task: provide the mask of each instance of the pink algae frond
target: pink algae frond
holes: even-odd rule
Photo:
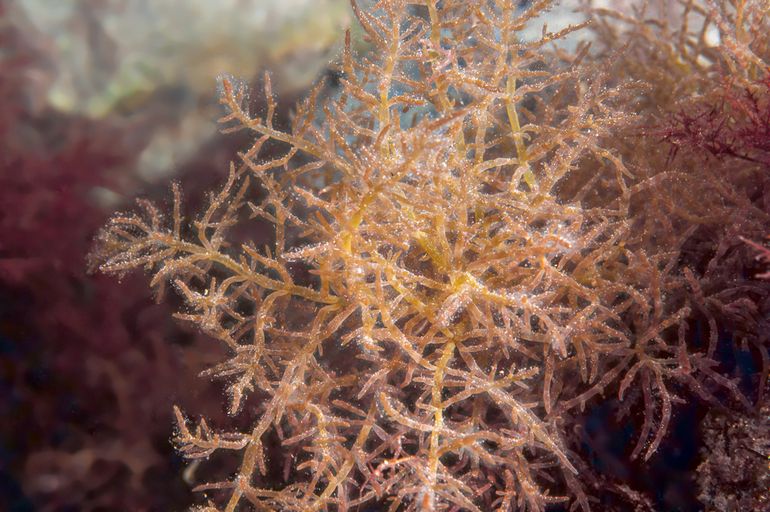
[[[254,422],[242,431],[218,432],[203,421],[193,430],[178,409],[176,442],[184,456],[201,459],[221,450],[236,452],[241,461],[232,479],[198,487],[214,496],[210,510],[363,510],[372,505],[394,510],[543,510],[550,504],[567,500],[588,511],[587,480],[578,470],[584,466],[570,444],[570,419],[606,393],[631,403],[639,397],[645,414],[640,439],[630,456],[650,458],[662,442],[681,388],[713,402],[720,388],[747,406],[747,400],[735,383],[714,369],[714,346],[696,347],[687,332],[695,318],[715,337],[721,321],[735,321],[733,294],[750,286],[717,281],[713,266],[693,256],[698,230],[684,225],[690,213],[672,198],[678,191],[692,203],[701,190],[759,216],[738,185],[721,188],[651,162],[656,152],[631,147],[626,137],[648,113],[629,114],[655,90],[643,77],[619,84],[606,69],[608,65],[583,42],[573,53],[549,46],[580,27],[570,27],[527,41],[517,35],[552,3],[540,0],[522,11],[514,1],[472,2],[449,0],[437,2],[380,1],[366,9],[354,3],[355,15],[373,51],[364,57],[354,57],[349,33],[338,65],[341,90],[332,96],[319,84],[297,108],[289,131],[274,126],[275,105],[268,75],[265,80],[266,110],[256,117],[246,109],[247,87],[222,77],[223,131],[249,130],[255,138],[205,211],[190,223],[180,215],[178,191],[170,221],[149,203],[140,203],[145,213],[116,216],[102,232],[97,257],[102,272],[118,273],[141,267],[149,271],[158,290],[170,281],[186,306],[178,316],[224,344],[230,357],[205,373],[226,381],[233,416],[248,410]],[[248,217],[270,225],[269,245],[259,248],[239,231]],[[631,19],[615,14],[631,25],[633,38],[652,37]],[[730,257],[729,251],[709,247],[710,262]],[[736,63],[747,60],[739,45],[730,51]],[[273,464],[283,467],[283,480],[271,478]],[[598,34],[612,37],[611,28],[599,25]]]

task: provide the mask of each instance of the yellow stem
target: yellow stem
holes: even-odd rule
[[[431,402],[434,412],[434,427],[430,436],[429,459],[429,473],[428,475],[429,481],[434,490],[437,483],[437,478],[439,459],[439,433],[443,428],[443,412],[442,397],[444,373],[448,364],[454,353],[455,343],[450,341],[444,347],[441,357],[436,366],[433,379],[432,396]]]

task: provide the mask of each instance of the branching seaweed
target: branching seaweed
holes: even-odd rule
[[[645,420],[633,456],[651,457],[664,438],[679,388],[716,403],[721,388],[746,407],[751,406],[735,382],[715,369],[714,353],[721,312],[735,305],[735,290],[697,278],[686,257],[696,230],[664,217],[682,210],[658,193],[683,172],[630,166],[616,135],[639,120],[627,111],[650,88],[640,81],[618,82],[584,42],[572,53],[550,45],[582,27],[573,26],[527,41],[518,34],[552,3],[542,0],[521,11],[514,0],[418,2],[380,1],[366,9],[353,3],[358,22],[376,50],[360,59],[352,53],[349,34],[339,64],[341,92],[329,98],[320,83],[297,109],[289,132],[276,129],[269,75],[265,80],[266,111],[256,115],[247,109],[248,86],[222,78],[223,130],[249,130],[255,137],[205,211],[192,221],[182,216],[181,194],[175,186],[173,212],[168,219],[152,204],[140,202],[142,213],[116,215],[102,233],[94,258],[102,272],[119,273],[145,267],[160,294],[169,283],[186,304],[179,316],[223,343],[231,356],[205,373],[226,382],[232,416],[247,406],[257,417],[249,429],[221,433],[202,420],[194,425],[178,408],[176,442],[185,458],[200,459],[222,450],[239,453],[240,465],[232,478],[197,487],[214,497],[205,509],[232,512],[244,504],[259,510],[362,510],[373,502],[388,510],[544,510],[548,504],[570,500],[586,511],[590,502],[577,469],[582,466],[568,444],[564,419],[609,391],[622,399],[641,393]],[[273,227],[268,246],[232,234],[249,216]],[[715,193],[748,209],[757,208],[730,185]],[[695,344],[689,330],[695,321],[704,326],[709,346]],[[269,438],[280,442],[282,460],[267,459]],[[266,476],[273,465],[285,467],[280,486]],[[734,61],[759,65],[734,46]]]

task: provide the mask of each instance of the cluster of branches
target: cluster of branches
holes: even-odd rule
[[[641,119],[632,112],[651,87],[641,82],[618,83],[584,42],[573,52],[546,47],[582,27],[576,25],[526,41],[516,36],[552,4],[548,0],[534,2],[522,12],[514,0],[418,2],[382,0],[367,9],[353,9],[374,51],[355,59],[348,38],[339,66],[341,92],[321,100],[321,84],[298,106],[290,132],[274,127],[275,104],[267,76],[263,116],[248,112],[246,85],[223,78],[224,130],[250,130],[257,137],[203,213],[187,223],[177,186],[169,221],[154,205],[140,201],[142,212],[115,216],[102,233],[94,258],[103,272],[122,273],[144,266],[161,296],[169,282],[186,303],[178,318],[194,323],[227,348],[231,356],[205,373],[226,381],[233,416],[246,406],[257,418],[247,430],[220,432],[203,421],[193,426],[178,408],[176,443],[187,458],[205,458],[218,451],[238,452],[242,461],[233,478],[198,486],[198,490],[217,493],[204,509],[232,511],[247,503],[257,510],[363,510],[372,502],[390,510],[542,510],[550,503],[572,500],[585,511],[590,505],[577,454],[569,446],[572,417],[608,392],[626,402],[629,411],[641,400],[645,419],[631,456],[649,458],[659,447],[682,390],[714,403],[723,395],[747,408],[752,406],[736,382],[718,371],[715,356],[720,326],[740,325],[745,338],[765,350],[756,333],[756,315],[742,314],[748,296],[767,296],[767,287],[748,283],[720,286],[687,256],[699,239],[698,225],[689,224],[687,205],[672,200],[673,191],[692,188],[682,201],[697,202],[704,187],[726,205],[709,218],[725,222],[730,201],[763,220],[736,184],[637,163],[626,151],[617,134]],[[233,234],[248,215],[273,227],[265,246]],[[282,449],[279,459],[267,459],[268,439],[277,439]],[[281,486],[268,480],[269,465],[284,467]],[[690,326],[697,322],[707,343],[699,343]]]

